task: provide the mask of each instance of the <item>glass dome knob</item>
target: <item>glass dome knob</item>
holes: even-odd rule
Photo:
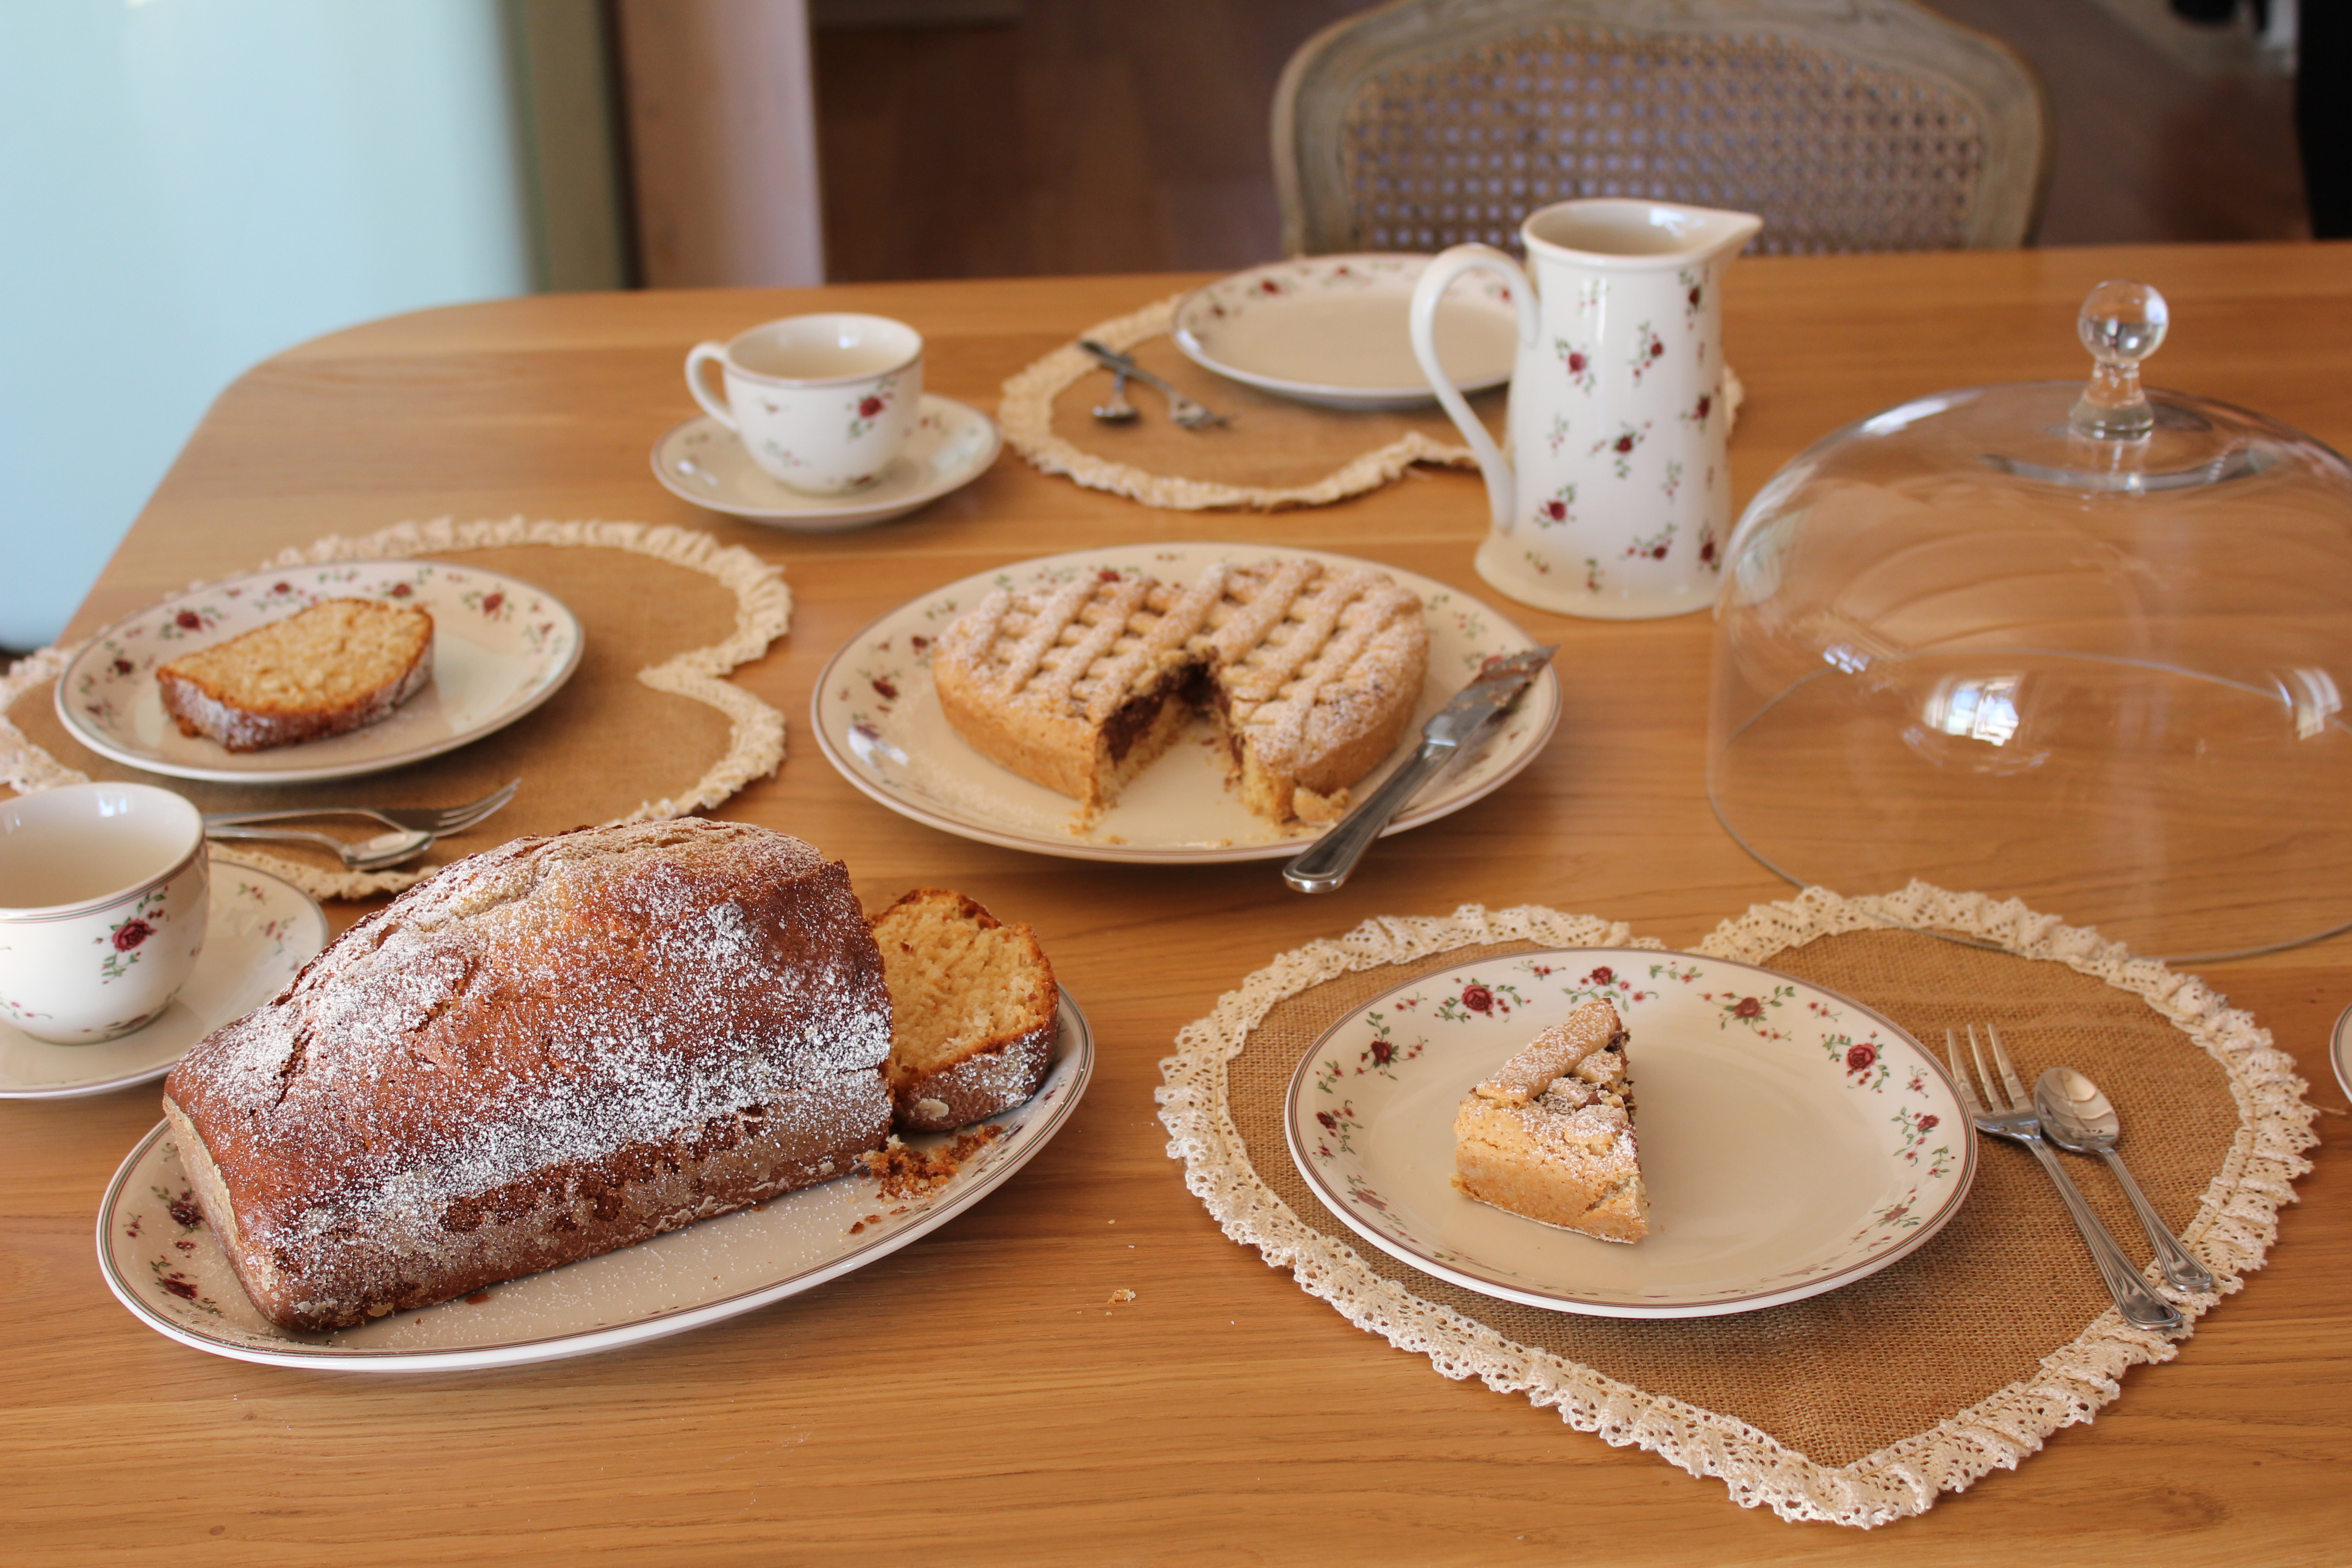
[[[2078,318],[2078,336],[2095,360],[2092,377],[2070,414],[2069,425],[2075,435],[2105,441],[2129,441],[2146,437],[2154,427],[2154,413],[2139,383],[2139,363],[2161,344],[2168,324],[2168,308],[2160,292],[2149,286],[2131,280],[2108,280],[2096,285],[2086,297]]]

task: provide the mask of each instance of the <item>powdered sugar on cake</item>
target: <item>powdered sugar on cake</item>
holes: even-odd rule
[[[352,931],[273,1002],[193,1051],[172,1083],[225,1168],[243,1158],[270,1168],[257,1188],[306,1192],[299,1212],[277,1212],[275,1240],[362,1237],[390,1256],[436,1247],[457,1207],[520,1184],[572,1172],[597,1189],[625,1179],[631,1152],[681,1139],[717,1149],[758,1128],[779,1101],[801,1100],[800,1114],[852,1124],[871,1115],[874,1080],[889,1047],[889,1020],[870,948],[843,947],[803,927],[831,901],[840,921],[864,922],[846,882],[809,846],[754,827],[689,820],[517,843],[424,883]]]

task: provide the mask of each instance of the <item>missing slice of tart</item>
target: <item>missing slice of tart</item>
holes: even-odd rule
[[[1632,1243],[1648,1234],[1648,1209],[1633,1123],[1633,1092],[1627,1068],[1628,1032],[1612,1003],[1596,999],[1545,1030],[1465,1098],[1455,1120],[1455,1188],[1471,1198],[1538,1221],[1611,1241]]]

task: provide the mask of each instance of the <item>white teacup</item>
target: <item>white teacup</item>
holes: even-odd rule
[[[685,368],[690,393],[712,418],[736,432],[751,458],[762,469],[791,489],[816,495],[847,495],[877,482],[917,426],[922,383],[923,338],[911,326],[887,318],[853,313],[827,313],[786,318],[752,328],[727,342],[703,342],[690,350]],[[711,387],[704,366],[716,363],[722,373],[723,396]]]
[[[168,790],[135,784],[100,783],[67,785],[0,802],[0,1015],[24,1033],[60,1045],[93,1043],[130,1033],[160,1016],[190,974],[204,945],[207,921],[208,868],[201,815],[190,802]]]

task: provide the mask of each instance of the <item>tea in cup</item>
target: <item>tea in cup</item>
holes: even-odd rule
[[[66,785],[0,802],[0,1017],[36,1038],[64,1045],[94,1043],[131,1033],[162,1014],[194,970],[206,933],[209,872],[201,815],[190,802],[168,790],[135,784],[98,783]]]
[[[819,496],[852,494],[877,482],[917,426],[921,391],[923,339],[911,326],[887,318],[855,313],[824,313],[786,318],[752,328],[725,343],[706,341],[690,351],[685,365],[689,390],[709,416],[736,433],[758,467],[791,489]],[[723,391],[712,387],[706,366],[719,366]]]

